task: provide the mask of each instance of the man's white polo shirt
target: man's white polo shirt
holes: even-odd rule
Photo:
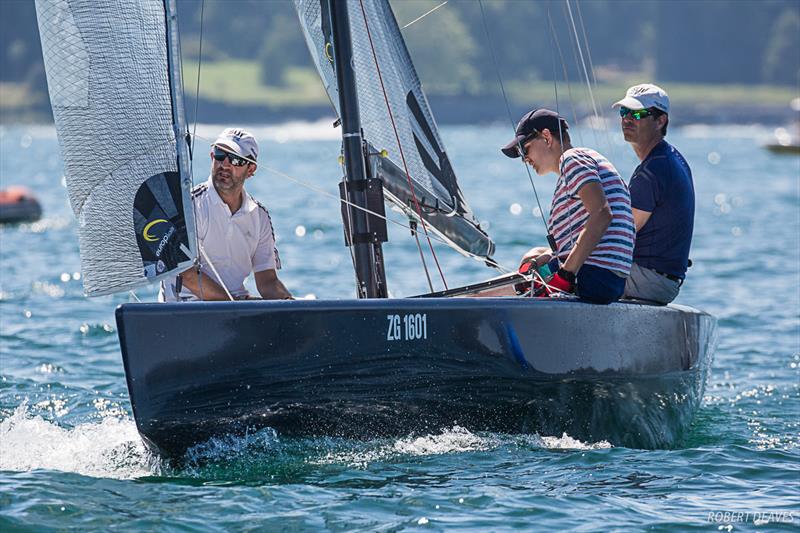
[[[210,177],[206,182],[195,187],[192,192],[198,236],[200,243],[201,272],[225,286],[234,297],[248,294],[243,282],[250,273],[273,269],[280,269],[280,261],[276,247],[273,229],[268,210],[243,190],[243,205],[233,214],[218,194]],[[175,301],[175,278],[162,282],[159,301]],[[179,299],[199,299],[184,287]]]

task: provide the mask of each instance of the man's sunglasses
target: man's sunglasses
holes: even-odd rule
[[[634,119],[638,121],[649,116],[653,115],[652,111],[648,109],[632,110],[623,106],[619,108],[620,117],[624,118],[629,115]]]
[[[232,154],[214,146],[213,153],[213,157],[215,161],[219,162],[223,162],[227,156],[229,160],[231,165],[239,167],[246,165],[251,162],[242,157]]]

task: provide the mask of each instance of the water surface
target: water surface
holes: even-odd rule
[[[76,224],[68,203],[56,138],[52,127],[0,127],[0,185],[22,184],[34,189],[42,201],[45,215],[40,222],[0,229],[0,530],[82,529],[269,530],[541,529],[628,530],[654,527],[672,530],[796,529],[800,523],[800,200],[800,158],[773,155],[759,147],[770,132],[759,127],[695,126],[670,131],[668,138],[685,154],[693,169],[698,194],[692,269],[677,302],[703,309],[719,318],[719,343],[704,401],[688,437],[677,449],[648,451],[613,447],[603,442],[580,442],[567,435],[512,435],[470,432],[457,426],[433,434],[367,441],[284,438],[266,430],[238,439],[220,439],[194,450],[180,467],[166,465],[145,452],[132,422],[113,315],[115,306],[134,297],[124,294],[87,300],[82,294]],[[284,268],[280,276],[295,294],[329,298],[352,298],[355,285],[335,200],[267,170],[268,166],[337,197],[339,141],[327,120],[320,124],[253,128],[262,145],[262,166],[247,188],[270,208]],[[497,150],[509,137],[509,127],[444,127],[443,136],[467,200],[498,245],[497,260],[510,269],[529,246],[544,244],[544,230],[527,176],[518,163],[502,157]],[[425,292],[427,283],[409,230],[390,224],[390,243],[385,247],[390,290],[397,297]],[[435,244],[449,286],[471,282],[493,275],[485,266]],[[577,141],[600,147],[627,177],[637,162],[619,135],[576,129]],[[221,127],[201,125],[194,180],[204,181],[208,169],[207,142]],[[555,178],[534,177],[543,208],[548,207]],[[137,291],[138,299],[153,299],[150,289]]]

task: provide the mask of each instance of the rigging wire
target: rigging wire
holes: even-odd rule
[[[197,76],[195,94],[195,104],[194,121],[191,144],[192,163],[193,162],[194,146],[196,137],[196,133],[198,121],[199,99],[199,93],[201,74],[202,57],[203,37],[203,29],[205,0],[201,0],[200,26],[199,33],[199,46],[198,59]]]
[[[575,4],[578,19],[589,64],[589,71],[592,77],[592,84],[596,92],[597,89],[597,81],[596,72],[594,67],[588,38],[583,20],[582,11],[579,2]],[[611,154],[614,160],[618,160],[618,148],[612,141],[608,125],[602,116],[595,119],[600,123],[596,125],[603,129],[607,145],[611,151]]]
[[[511,113],[510,106],[505,88],[499,68],[499,66],[487,22],[482,0],[479,0],[479,3],[483,25],[490,51],[495,72],[498,80],[512,131],[516,132],[516,127]],[[525,169],[534,194],[540,216],[546,229],[547,225],[541,205],[537,190],[533,179],[529,165],[525,164],[524,156],[521,161]],[[521,153],[523,148],[520,144],[519,148]]]
[[[303,181],[286,173],[262,163],[261,168],[278,176],[293,182],[314,192],[338,201],[345,205],[349,206],[362,211],[372,216],[379,218],[404,229],[414,231],[412,227],[387,217],[387,216],[358,205],[331,193],[319,187]],[[472,253],[466,250],[456,247],[436,234],[430,234],[429,238],[454,249],[463,255],[467,256],[488,264],[503,273],[511,272],[511,270],[492,259]]]
[[[344,143],[342,143],[341,150],[341,154],[339,160],[343,178],[342,181],[345,193],[345,198],[349,198],[348,181],[346,178],[346,170],[344,158]],[[360,280],[357,273],[355,252],[353,246],[347,246],[353,268],[353,274],[356,287],[359,287]],[[344,209],[344,222],[347,226],[347,235],[354,235],[354,230],[353,223],[349,209]],[[349,202],[343,198],[339,198],[345,206]]]
[[[195,93],[195,106],[193,130],[190,139],[190,166],[189,170],[193,188],[194,186],[194,178],[193,167],[195,151],[196,134],[198,122],[199,108],[199,93],[201,74],[201,68],[203,59],[202,50],[203,41],[204,17],[205,0],[201,0],[199,43],[197,74]],[[197,269],[199,288],[202,295],[201,255],[202,256],[200,239],[199,235],[197,218],[193,215],[195,242],[197,253],[194,268]],[[217,277],[226,293],[230,296],[230,294],[219,276]],[[190,198],[193,204],[194,199],[190,192]],[[213,263],[210,268],[214,269]]]
[[[585,43],[590,72],[592,76],[592,81],[595,88],[597,87],[597,82],[596,73],[594,68],[590,50],[589,43],[583,20],[581,7],[578,1],[575,6],[583,38],[583,42]]]
[[[570,79],[560,42],[558,38],[552,18],[549,6],[548,4],[547,10],[547,14],[549,29],[551,37],[549,44],[553,69],[553,79],[557,110],[560,115],[558,95],[557,74],[555,55],[553,48],[554,43],[558,53],[562,69],[563,78],[567,87],[568,101],[570,105],[571,114],[574,126],[578,124],[578,118],[576,108],[575,108]],[[583,145],[582,135],[578,132],[578,142]]]
[[[586,81],[591,103],[595,117],[599,120],[599,115],[593,91],[592,92],[591,84],[584,57],[571,8],[570,2],[569,0],[565,0],[565,4],[568,12],[570,21],[577,47],[577,51],[580,57],[580,65],[582,68],[584,76]]]
[[[566,65],[555,29],[548,4],[547,14],[549,26],[553,41],[554,41],[558,50],[564,75],[567,85],[570,105],[573,115],[575,123],[577,123],[577,115],[575,109]],[[570,235],[570,248],[573,248],[575,243],[574,219],[577,209],[573,210],[575,204],[574,200],[567,203],[568,224]],[[552,45],[550,47],[553,70],[553,75],[554,89],[556,97],[557,112],[560,114],[558,107],[558,87],[555,63],[555,54]],[[558,252],[557,246],[552,246],[553,243],[550,244],[556,256]],[[563,137],[561,143],[563,147]]]
[[[400,138],[385,88],[382,75],[377,56],[372,39],[364,5],[363,0],[359,0],[362,14],[376,69],[380,83],[392,127],[397,141],[399,151],[417,213],[424,232],[428,242],[431,253],[440,275],[445,288],[448,288],[446,280],[433,247],[424,218],[416,196]],[[423,265],[426,271],[426,276],[430,279],[427,273],[427,267],[423,261]],[[433,292],[433,288],[431,284],[431,292]]]
[[[413,24],[421,20],[430,14],[447,4],[449,0],[446,0],[441,3],[418,17],[400,28],[405,29],[409,27]]]
[[[600,145],[597,135],[597,129],[601,129],[607,145],[611,151],[612,159],[616,159],[617,151],[611,139],[607,125],[598,110],[594,93],[592,79],[596,89],[596,77],[591,59],[590,48],[583,23],[582,17],[578,5],[578,16],[583,36],[583,45],[577,30],[570,2],[569,0],[565,0],[565,10],[569,18],[575,43],[577,44],[577,48],[580,59],[579,66],[581,66],[583,71],[587,91],[592,105],[595,123],[592,128],[596,145]],[[589,61],[588,71],[583,52],[584,47],[586,50],[586,56]],[[591,72],[591,79],[588,73]]]

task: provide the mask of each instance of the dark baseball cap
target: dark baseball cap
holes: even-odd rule
[[[516,135],[514,139],[501,149],[502,153],[511,158],[516,158],[520,157],[519,148],[531,134],[547,129],[554,135],[558,135],[560,127],[566,130],[570,127],[564,118],[553,111],[543,108],[539,108],[526,113],[519,122],[515,131]]]

